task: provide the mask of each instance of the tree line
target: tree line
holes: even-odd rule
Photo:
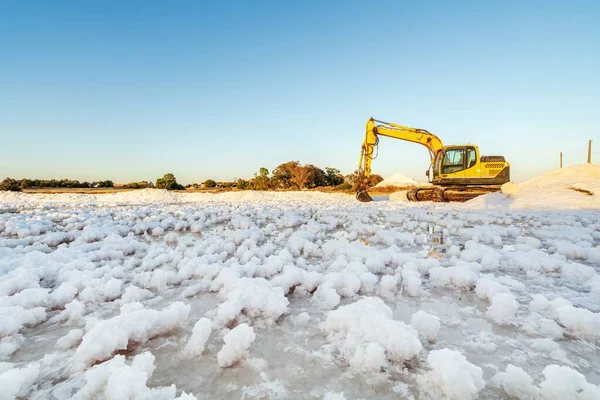
[[[323,169],[311,164],[302,165],[299,161],[289,161],[278,166],[270,172],[267,168],[260,168],[251,179],[235,179],[231,182],[217,182],[211,178],[199,185],[195,184],[184,186],[178,183],[174,174],[168,173],[156,180],[156,184],[149,182],[131,182],[121,187],[135,189],[142,188],[154,188],[172,190],[182,190],[199,187],[206,188],[236,188],[240,190],[298,190],[311,189],[319,187],[331,187],[338,190],[351,190],[356,184],[359,176],[358,171],[348,175],[342,175],[339,169],[328,167]],[[60,180],[52,179],[48,180],[26,179],[16,180],[11,178],[7,178],[0,183],[0,190],[20,191],[29,188],[114,188],[114,183],[109,180],[93,182],[80,182],[76,180],[64,179]],[[369,186],[373,186],[384,180],[380,175],[372,174],[369,179]]]
[[[225,188],[234,187],[241,190],[298,190],[311,189],[319,187],[332,187],[339,190],[350,190],[357,184],[359,174],[356,170],[352,174],[346,175],[342,175],[339,169],[328,167],[324,170],[311,164],[302,165],[299,161],[289,161],[278,166],[270,172],[267,168],[260,168],[258,172],[254,173],[254,177],[247,180],[243,179],[237,179],[232,182],[222,182],[218,184],[214,180],[210,179],[199,185],[195,184],[190,186],[197,186],[208,188],[219,186]],[[369,186],[373,186],[382,181],[383,179],[379,174],[372,174],[369,178]]]
[[[109,188],[114,187],[114,183],[110,180],[91,182],[86,182],[88,181],[81,182],[77,180],[65,179],[58,180],[56,179],[43,180],[39,179],[25,179],[17,180],[10,178],[5,178],[0,184],[0,190],[19,191],[29,188]]]

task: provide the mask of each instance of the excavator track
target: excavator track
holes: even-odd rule
[[[407,199],[414,202],[421,201],[433,201],[434,191],[438,188],[428,187],[422,187],[420,188],[416,188],[412,189],[407,192]]]
[[[459,186],[455,187],[419,187],[411,189],[407,193],[407,199],[410,201],[423,201],[446,202],[464,202],[485,194],[500,191],[500,186]]]

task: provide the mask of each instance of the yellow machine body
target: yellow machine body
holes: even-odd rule
[[[431,183],[435,185],[447,186],[458,185],[501,185],[509,181],[510,177],[510,164],[504,160],[502,156],[481,157],[478,146],[469,144],[467,145],[461,145],[445,146],[436,154],[432,167]]]

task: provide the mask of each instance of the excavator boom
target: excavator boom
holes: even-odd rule
[[[432,164],[436,155],[444,146],[441,140],[435,135],[423,129],[412,128],[371,118],[367,121],[366,128],[366,135],[363,143],[358,166],[359,170],[359,181],[357,187],[357,198],[362,201],[368,201],[372,200],[366,191],[368,177],[371,175],[371,166],[375,151],[379,140],[379,136],[384,136],[416,143],[423,145],[428,149]]]

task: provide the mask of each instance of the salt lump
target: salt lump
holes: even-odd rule
[[[224,340],[224,345],[217,355],[217,358],[219,367],[224,368],[232,367],[246,356],[248,348],[254,341],[256,337],[253,328],[246,324],[240,324],[225,335]]]
[[[412,315],[411,320],[411,326],[419,332],[419,336],[424,339],[431,342],[435,341],[441,327],[440,321],[438,317],[421,310]]]
[[[587,382],[586,378],[582,374],[575,370],[565,366],[560,366],[553,364],[546,367],[543,371],[544,379],[538,387],[533,384],[533,379],[522,369],[510,364],[506,367],[506,372],[500,372],[495,375],[492,380],[493,383],[504,390],[506,394],[512,397],[525,400],[561,400],[565,399],[588,400],[595,400],[600,398],[600,387]]]
[[[518,399],[529,400],[535,400],[539,394],[539,389],[533,385],[533,380],[522,368],[509,364],[506,369],[506,372],[500,372],[495,375],[492,380],[493,383],[504,390],[507,395]]]
[[[147,381],[152,375],[155,368],[154,364],[155,358],[151,353],[147,352],[135,356],[128,366],[124,356],[118,355],[108,361],[93,367],[84,372],[84,376],[86,383],[72,398],[76,400],[82,400],[94,398],[103,398],[109,400],[147,399],[164,400],[195,400],[195,396],[183,392],[180,397],[176,397],[176,385],[165,387],[151,388],[147,387]]]
[[[540,385],[542,397],[549,400],[577,399],[586,400],[600,399],[600,387],[587,382],[585,377],[580,373],[566,366],[550,365],[544,369],[543,374],[545,379]]]
[[[380,298],[372,297],[366,297],[353,303],[328,312],[326,321],[322,325],[333,348],[339,352],[339,357],[348,362],[353,370],[357,372],[378,372],[393,362],[399,363],[411,358],[420,352],[422,348],[417,331],[404,323],[392,319],[393,315],[391,308],[384,303]]]
[[[584,338],[596,338],[600,337],[600,313],[594,313],[588,310],[571,306],[563,306],[558,309],[558,319],[561,324],[571,331],[569,332],[577,337]]]
[[[476,399],[479,393],[485,386],[482,369],[475,365],[467,361],[465,357],[458,351],[447,349],[431,351],[427,357],[427,361],[432,370],[424,375],[417,377],[422,391],[433,398],[442,398],[452,400],[469,400]]]
[[[202,354],[205,348],[206,343],[208,340],[212,331],[212,321],[206,318],[202,318],[194,325],[192,334],[186,346],[185,351],[186,355],[191,358]]]
[[[220,291],[226,294],[226,300],[218,307],[215,322],[219,325],[224,326],[240,317],[242,314],[249,318],[257,320],[265,326],[272,325],[283,314],[287,312],[288,300],[284,295],[283,290],[279,287],[273,287],[269,281],[261,278],[252,279],[248,278],[242,278],[227,285]]]
[[[123,313],[113,318],[97,322],[83,338],[81,343],[77,349],[73,358],[75,369],[82,370],[95,362],[107,359],[117,350],[125,350],[130,341],[145,343],[151,338],[169,331],[181,325],[188,317],[191,307],[180,302],[175,302],[165,309],[161,311],[146,309],[141,309],[127,313]]]
[[[491,300],[491,304],[485,314],[499,324],[509,324],[513,321],[515,314],[518,309],[519,305],[514,295],[507,293],[500,293],[493,295]]]
[[[38,376],[40,371],[40,367],[39,364],[31,364],[22,368],[13,368],[1,373],[0,374],[0,386],[1,390],[0,395],[0,399],[14,399],[18,396],[25,396],[30,389],[30,386],[34,383]]]

